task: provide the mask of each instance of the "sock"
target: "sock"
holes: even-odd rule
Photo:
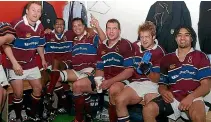
[[[83,113],[85,101],[85,97],[82,95],[76,95],[78,96],[74,95],[74,99],[75,109],[75,116],[76,114],[75,119],[76,121],[81,122],[83,121]]]
[[[53,91],[55,87],[56,83],[57,83],[60,76],[60,71],[52,71],[50,75],[50,83],[48,87],[47,92],[48,94],[52,94]]]
[[[38,114],[39,106],[39,102],[41,98],[41,96],[34,96],[32,93],[31,95],[32,101],[30,114],[31,116],[35,116],[36,114],[37,112]]]
[[[70,109],[70,105],[68,103],[67,98],[64,91],[62,84],[61,86],[56,87],[54,90],[54,91],[58,97],[58,108],[64,107],[66,109]]]
[[[2,114],[0,112],[0,122],[2,122]]]
[[[84,95],[85,99],[85,109],[86,115],[87,113],[90,117],[92,114],[92,112],[90,104],[91,100],[91,95],[90,94],[86,94]]]
[[[23,106],[23,99],[21,98],[14,98],[13,101],[14,108],[16,116],[16,119],[21,119],[22,118],[21,113]]]
[[[122,117],[118,117],[118,122],[124,122],[129,121],[129,116],[126,116]]]
[[[116,106],[115,105],[111,105],[111,104],[110,102],[108,110],[109,116],[109,118],[110,122],[117,122],[117,117],[116,110]]]
[[[104,106],[104,93],[98,93],[99,97],[99,110],[102,111]]]

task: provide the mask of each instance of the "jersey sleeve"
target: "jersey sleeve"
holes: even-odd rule
[[[156,73],[160,73],[160,63],[162,58],[165,54],[165,53],[159,50],[158,49],[158,53],[152,54],[153,58],[151,59],[153,59],[152,62],[152,67],[151,71]]]
[[[104,53],[102,49],[103,44],[100,44],[98,49],[97,52],[97,58],[96,69],[101,70],[105,69],[104,68],[104,63],[102,59],[102,54]]]
[[[122,54],[124,58],[123,66],[126,67],[132,67],[133,69],[134,65],[134,55],[135,53],[133,45],[129,42],[128,41],[125,45],[125,46],[122,47],[123,52],[122,53]]]
[[[44,46],[46,42],[44,31],[44,28],[42,26],[42,30],[40,34],[40,38],[39,41],[38,46]]]
[[[160,77],[159,84],[163,84],[167,85],[169,83],[168,80],[168,65],[166,63],[166,59],[167,58],[163,57],[160,62]]]
[[[208,58],[205,54],[201,54],[200,58],[198,59],[200,59],[198,67],[198,71],[196,77],[197,75],[196,79],[200,81],[201,80],[207,78],[211,78],[211,71],[210,62]]]
[[[15,30],[10,23],[4,22],[0,22],[0,36],[5,36],[7,34],[11,34],[15,36],[16,36],[16,31]]]

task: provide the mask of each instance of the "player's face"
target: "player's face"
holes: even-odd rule
[[[187,30],[188,29],[182,28],[181,28],[177,36],[176,37],[176,41],[178,45],[179,48],[186,48],[191,47],[192,38],[191,35]]]
[[[120,36],[121,31],[118,27],[118,24],[116,23],[107,23],[106,34],[108,39],[111,40],[117,40]]]
[[[64,31],[64,21],[59,19],[57,19],[54,27],[55,28],[55,32],[58,34],[62,34]]]
[[[80,36],[84,33],[85,29],[85,25],[83,25],[83,23],[79,20],[77,20],[73,22],[72,25],[73,32],[78,36]]]
[[[32,3],[28,9],[26,9],[26,12],[27,18],[30,24],[32,23],[36,23],[39,19],[41,16],[41,11],[42,9],[40,5],[33,3],[33,5]]]
[[[152,36],[150,32],[151,31],[141,31],[139,34],[141,42],[141,45],[146,49],[151,49],[154,45],[155,36]]]

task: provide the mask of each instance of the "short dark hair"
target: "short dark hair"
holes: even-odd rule
[[[113,18],[114,19],[109,19],[106,24],[106,29],[109,22],[110,23],[117,23],[119,31],[120,29],[121,31],[121,26],[119,21],[118,20]]]
[[[176,38],[179,33],[180,29],[184,28],[185,29],[190,33],[192,40],[191,45],[194,49],[196,45],[197,36],[196,33],[192,27],[187,25],[180,25],[176,27],[174,31],[174,36],[175,40]]]
[[[55,26],[57,20],[62,20],[64,24],[65,27],[65,22],[63,18],[57,18],[55,22],[54,23]]]
[[[81,21],[82,24],[86,26],[86,25],[83,19],[78,17],[76,18],[74,18],[71,23],[73,24],[73,22],[77,21]]]
[[[29,8],[32,4],[36,4],[42,6],[42,2],[40,1],[31,1],[27,3],[26,8],[26,9],[30,9]]]

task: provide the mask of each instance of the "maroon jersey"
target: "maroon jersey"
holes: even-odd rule
[[[210,62],[206,55],[203,53],[192,48],[186,56],[184,61],[180,62],[178,58],[178,51],[168,54],[162,58],[160,67],[161,69],[161,74],[159,84],[163,84],[168,85],[168,86],[170,90],[178,101],[180,101],[184,98],[189,94],[193,92],[194,90],[200,86],[200,81],[206,78],[211,78],[211,75]]]
[[[153,48],[150,50],[142,50],[141,46],[141,42],[139,41],[134,42],[133,45],[134,49],[135,49],[134,66],[135,69],[139,67],[139,65],[142,60],[142,58],[146,51],[149,51],[152,55],[152,56],[149,62],[151,67],[151,72],[161,73],[160,72],[160,62],[162,58],[165,54],[165,52],[162,48],[162,47],[159,46],[157,40],[155,40],[155,44]],[[148,80],[149,81],[151,80],[144,74],[139,74],[136,72],[134,72],[133,76],[131,78],[132,81],[136,81],[140,82]]]
[[[99,40],[99,36],[97,34],[89,35],[89,33],[85,32],[83,37],[81,39],[77,39],[77,36],[74,41],[74,45],[72,49],[72,65],[74,70],[78,71],[83,69],[86,68],[90,67],[95,68],[96,62],[97,51]]]
[[[12,50],[16,59],[22,67],[24,70],[36,67],[37,65],[35,58],[36,57],[37,47],[40,46],[44,46],[45,44],[44,32],[43,27],[41,23],[42,22],[38,20],[36,23],[35,27],[30,26],[26,17],[27,16],[23,16],[22,18],[18,20],[11,23],[14,28],[16,31],[16,38],[12,44]],[[12,68],[11,62],[8,60],[7,62],[6,60],[5,66],[10,69]]]
[[[45,58],[48,63],[52,64],[53,60],[56,59],[60,61],[71,61],[72,57],[72,52],[73,40],[75,36],[76,35],[72,32],[74,31],[66,31],[60,35],[55,34],[55,32],[50,33],[45,35],[46,40],[45,51]]]
[[[123,71],[125,68],[129,67],[133,67],[133,62],[134,50],[131,43],[127,40],[126,39],[120,38],[114,45],[109,47],[107,44],[107,41],[109,40],[105,40],[101,46],[100,44],[100,47],[98,51],[98,56],[97,69],[102,70],[104,71],[104,75],[106,79],[110,79],[110,78],[114,77]]]

